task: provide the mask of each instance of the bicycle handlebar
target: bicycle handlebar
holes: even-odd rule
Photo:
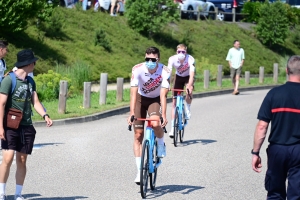
[[[171,91],[180,92],[185,92],[185,90],[179,89],[171,89]],[[187,93],[190,99],[192,99],[192,97],[190,93],[189,89],[187,89]]]
[[[158,121],[156,120],[149,119],[135,118],[133,114],[130,119],[131,123],[132,122],[136,120],[152,121]],[[128,125],[128,130],[131,131],[132,129],[131,130],[132,126],[133,125]],[[163,127],[164,134],[165,133],[167,133],[167,131],[165,127]],[[164,118],[160,117],[161,123],[163,123],[163,119]]]

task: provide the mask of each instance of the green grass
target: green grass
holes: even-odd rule
[[[143,61],[145,49],[151,46],[157,46],[161,51],[161,62],[166,64],[169,57],[175,53],[175,48],[179,43],[184,42],[189,46],[188,50],[198,61],[203,57],[209,59],[209,63],[216,65],[221,64],[225,66],[224,73],[229,74],[228,64],[225,60],[228,49],[232,46],[232,42],[236,39],[241,40],[241,46],[245,49],[246,59],[243,69],[251,72],[251,74],[257,74],[260,66],[265,66],[265,74],[272,73],[272,67],[274,62],[280,63],[281,59],[284,59],[285,55],[300,54],[300,50],[291,42],[291,37],[288,38],[283,46],[278,46],[275,51],[269,49],[261,44],[256,38],[254,31],[240,28],[237,24],[217,21],[206,21],[182,20],[179,22],[171,23],[151,39],[137,33],[128,27],[125,16],[111,17],[107,13],[77,10],[58,7],[55,11],[52,23],[60,31],[51,31],[47,29],[40,30],[36,27],[36,23],[31,23],[24,33],[13,34],[0,37],[8,40],[10,44],[9,49],[10,51],[6,58],[9,68],[12,68],[16,60],[16,54],[20,49],[27,48],[32,48],[36,54],[40,59],[37,64],[34,74],[44,73],[49,69],[55,70],[56,64],[63,65],[72,66],[79,61],[89,66],[92,75],[90,81],[98,81],[101,73],[108,73],[109,80],[114,83],[117,77],[129,78],[132,67],[136,64]],[[103,46],[95,45],[96,32],[100,29],[104,31],[109,44],[111,47],[111,51],[106,51]]]
[[[66,114],[58,114],[58,100],[47,102],[43,102],[43,103],[52,119],[62,119],[76,117],[84,116],[97,113],[104,111],[113,109],[129,105],[130,97],[130,90],[125,88],[123,95],[123,102],[116,102],[116,91],[112,90],[107,92],[107,100],[105,105],[99,105],[99,100],[100,94],[93,92],[91,95],[91,108],[87,109],[83,108],[83,96],[79,95],[73,98],[67,99]],[[195,82],[195,93],[217,90],[228,89],[232,89],[232,84],[230,79],[223,79],[221,88],[217,86],[217,82],[215,81],[210,82],[209,89],[204,89],[203,82]],[[273,85],[273,78],[264,78],[264,83],[260,85],[258,78],[250,78],[250,84],[246,85],[243,77],[240,81],[240,88],[245,87],[263,85]],[[33,121],[41,121],[41,117],[34,111],[33,118],[32,116]],[[286,82],[286,77],[279,77],[278,84],[282,84]],[[171,92],[169,92],[167,97],[171,97]]]

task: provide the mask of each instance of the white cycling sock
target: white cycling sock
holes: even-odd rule
[[[22,191],[23,185],[16,185],[16,190],[15,194],[17,195],[21,195]]]
[[[157,144],[160,145],[164,145],[164,137],[160,138],[157,138]]]
[[[190,108],[191,104],[186,104],[186,107],[189,112],[190,110]]]
[[[174,125],[174,118],[171,122],[171,129],[173,129]]]
[[[136,165],[138,170],[140,170],[141,158],[142,157],[135,157],[136,159]]]
[[[5,194],[6,183],[0,183],[0,195],[3,194]]]

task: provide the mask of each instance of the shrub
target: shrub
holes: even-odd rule
[[[261,8],[261,16],[257,25],[256,30],[257,35],[263,44],[267,44],[270,48],[271,47],[276,44],[283,44],[288,34],[289,22],[287,16],[287,10],[285,5],[279,1],[277,1],[273,3],[267,3],[269,2],[264,3],[262,7]]]
[[[296,26],[294,30],[291,31],[291,40],[293,43],[294,44],[299,48],[300,48],[300,30],[299,26]]]
[[[95,46],[99,45],[103,47],[103,48],[109,52],[111,52],[112,48],[111,50],[111,46],[109,41],[106,37],[106,34],[104,30],[100,29],[99,29],[97,30],[96,31],[95,36],[95,40],[94,42]]]
[[[176,4],[171,0],[164,0],[163,2],[160,0],[138,0],[140,1],[132,0],[127,0],[125,6],[126,6],[126,10],[125,14],[127,18],[128,25],[132,28],[141,33],[145,34],[149,33],[152,38],[153,33],[157,33],[168,23],[179,19],[178,4]]]
[[[263,3],[257,1],[255,2],[246,2],[243,7],[242,12],[242,13],[247,14],[244,18],[243,20],[247,22],[253,22],[257,23],[261,15],[261,5],[262,7]]]
[[[53,100],[58,99],[59,95],[60,84],[60,80],[64,80],[68,81],[68,94],[69,98],[74,92],[74,88],[72,85],[71,79],[60,74],[56,73],[52,70],[49,70],[48,73],[42,74],[40,74],[34,77],[34,78],[36,85],[36,90],[39,97],[40,101],[49,101]]]
[[[286,4],[285,3],[287,11],[287,16],[289,23],[290,26],[296,26],[294,25],[299,24],[300,20],[299,22],[300,16],[300,11],[299,9],[295,7],[291,7],[290,5]]]
[[[28,23],[28,20],[31,19],[37,18],[42,21],[47,21],[51,15],[55,4],[51,3],[51,4],[47,3],[47,1],[43,0],[33,0],[35,1],[29,0],[16,1],[14,0],[4,0],[0,1],[0,20],[1,18],[0,28],[1,32],[5,32],[7,33],[21,31],[25,29]]]
[[[210,80],[217,80],[218,68],[216,64],[211,64],[211,63],[208,58],[204,57],[201,57],[201,59],[199,62],[197,59],[195,63],[196,67],[195,81],[201,82],[204,81],[204,70],[209,70],[210,72]]]

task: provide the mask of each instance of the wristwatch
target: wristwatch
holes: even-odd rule
[[[45,114],[44,116],[43,114],[43,118],[45,121],[45,117],[48,116],[49,118],[51,117],[47,114]]]
[[[252,148],[251,153],[251,154],[259,156],[259,152],[254,152]]]

